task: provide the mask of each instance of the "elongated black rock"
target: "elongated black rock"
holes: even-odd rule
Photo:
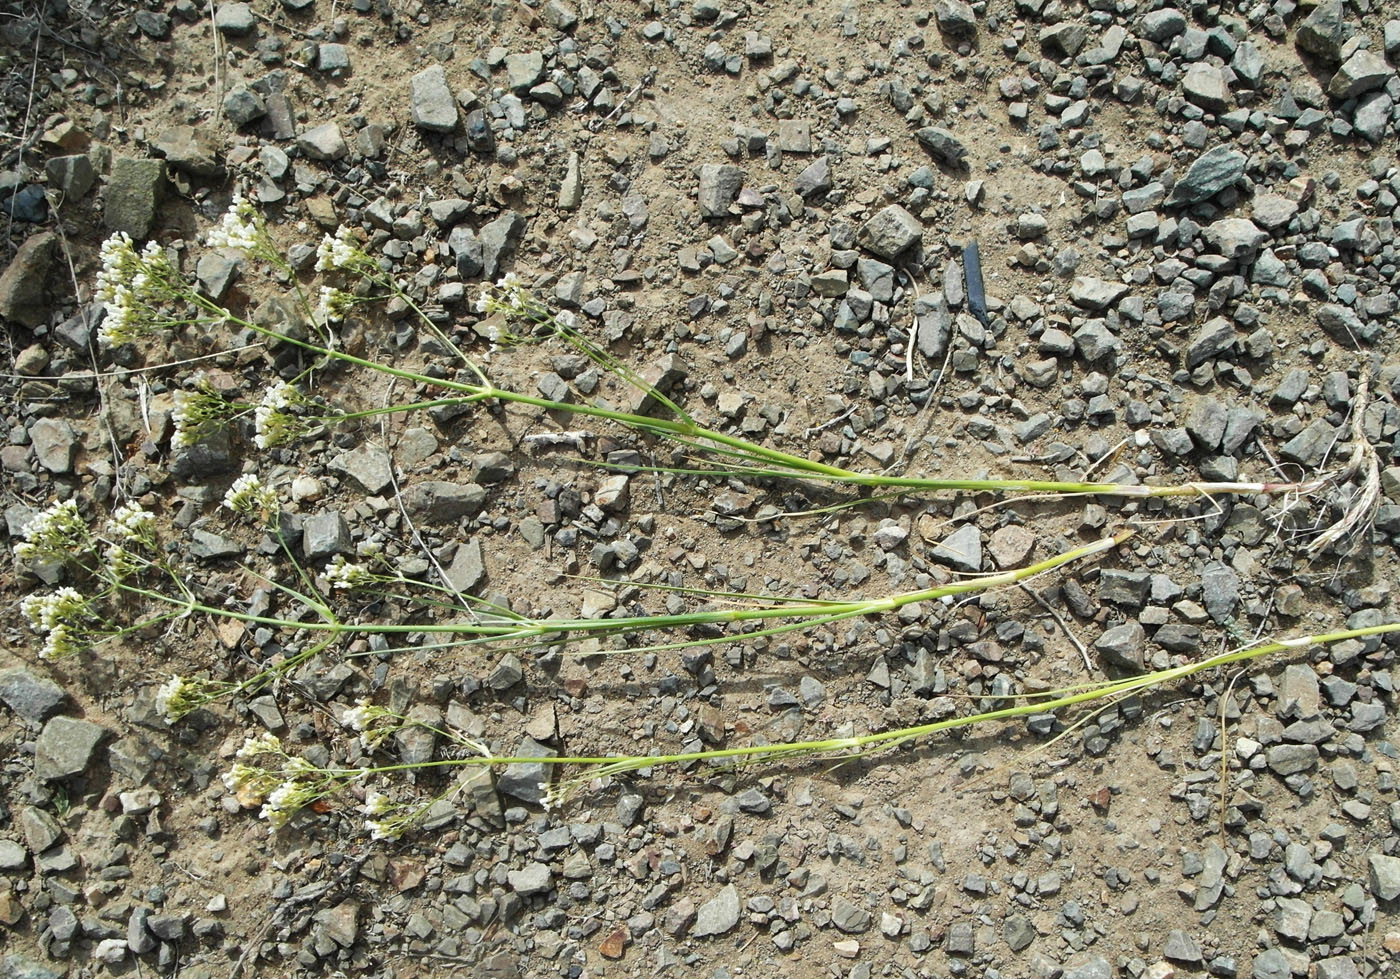
[[[963,259],[968,309],[984,326],[988,325],[988,317],[984,285],[981,268],[979,247],[977,241],[973,241],[964,248]]]

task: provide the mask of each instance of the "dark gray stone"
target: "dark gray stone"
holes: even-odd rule
[[[857,233],[857,242],[862,247],[879,257],[893,262],[922,239],[923,228],[919,220],[901,206],[892,204],[879,211],[861,226]]]
[[[245,85],[236,85],[225,94],[222,105],[226,117],[238,128],[264,117],[267,113],[267,106],[263,99],[257,92]]]
[[[90,158],[84,153],[50,158],[45,165],[46,173],[50,182],[60,190],[65,202],[75,201],[85,196],[95,183],[96,173]]]
[[[0,698],[15,714],[31,722],[42,722],[54,715],[67,699],[65,691],[48,678],[39,676],[22,667],[13,667],[0,672]]]
[[[1207,200],[1227,187],[1232,185],[1243,176],[1247,159],[1244,154],[1226,145],[1221,145],[1210,150],[1195,160],[1184,175],[1176,182],[1167,203],[1174,206],[1184,206]]]
[[[330,464],[331,469],[351,478],[371,495],[381,495],[393,487],[392,463],[389,454],[385,449],[377,445],[365,443],[333,459]]]
[[[1234,346],[1236,339],[1236,331],[1234,325],[1224,317],[1215,317],[1203,324],[1189,343],[1186,349],[1186,366],[1188,370],[1213,359]]]
[[[321,562],[335,555],[347,552],[351,546],[351,536],[349,527],[342,513],[331,511],[323,511],[304,518],[302,524],[302,548],[305,559],[309,562]]]
[[[746,173],[738,167],[726,164],[702,164],[696,170],[699,182],[698,203],[702,218],[726,217],[729,208],[736,198],[746,179]]]
[[[1103,655],[1106,661],[1117,667],[1140,672],[1144,669],[1145,631],[1141,624],[1134,620],[1106,631],[1095,643],[1095,649]]]
[[[487,279],[495,279],[502,260],[513,252],[526,227],[526,219],[520,214],[510,209],[480,228],[479,236],[481,241],[483,274]]]
[[[833,905],[831,913],[832,923],[841,931],[848,934],[859,934],[868,931],[871,926],[873,918],[871,912],[855,905],[843,897],[838,897]]]
[[[507,766],[497,779],[496,789],[499,793],[528,803],[537,804],[545,798],[546,786],[552,765],[546,762],[523,762]],[[521,740],[512,757],[551,758],[557,755],[557,751],[526,736]]]
[[[474,483],[460,484],[441,481],[424,481],[408,487],[403,494],[404,504],[413,519],[435,524],[456,521],[464,517],[473,517],[480,512],[488,495],[483,487]]]
[[[933,548],[930,555],[934,560],[960,571],[976,573],[982,570],[982,547],[980,531],[975,524],[963,524]]]
[[[0,277],[0,317],[33,329],[48,322],[51,306],[45,299],[45,287],[56,252],[57,236],[52,232],[45,231],[32,235],[21,244],[12,260]]]
[[[35,753],[35,774],[39,779],[47,781],[81,774],[85,772],[98,745],[107,734],[107,730],[99,725],[80,719],[59,715],[46,722],[37,742]]]
[[[1350,33],[1345,17],[1344,5],[1340,0],[1328,0],[1316,7],[1312,13],[1298,24],[1295,35],[1295,44],[1301,50],[1331,64],[1340,60],[1342,46]]]
[[[215,178],[223,173],[223,151],[217,131],[212,127],[175,126],[164,131],[155,142],[154,149],[164,158],[171,169],[203,178]]]
[[[951,169],[961,170],[966,168],[968,151],[966,146],[949,130],[939,127],[926,127],[916,131],[915,135],[918,141],[938,162]]]
[[[338,123],[330,121],[303,131],[297,138],[297,148],[312,161],[332,161],[340,159],[348,154],[349,149]]]
[[[458,121],[457,105],[448,83],[445,69],[439,65],[433,65],[415,74],[411,80],[411,112],[415,124],[426,130],[440,132],[450,132],[455,129]]]
[[[119,157],[113,162],[110,180],[106,192],[104,220],[110,230],[124,232],[137,240],[146,240],[152,228],[166,187],[165,163],[162,159]]]

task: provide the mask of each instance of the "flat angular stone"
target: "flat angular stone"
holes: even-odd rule
[[[80,719],[60,715],[48,721],[36,744],[35,775],[42,780],[52,780],[81,774],[85,772],[98,745],[108,732],[102,726]]]
[[[33,673],[23,667],[14,667],[0,672],[0,698],[15,714],[31,722],[42,722],[54,715],[67,699],[66,692],[53,681]]]
[[[1295,44],[1301,50],[1328,62],[1335,63],[1340,60],[1342,46],[1350,32],[1346,23],[1344,6],[1341,0],[1329,0],[1316,6],[1313,12],[1298,24],[1295,34]]]
[[[1186,351],[1186,366],[1189,370],[1216,357],[1235,345],[1237,335],[1233,323],[1223,317],[1215,317],[1201,326],[1188,344]]]
[[[340,159],[348,154],[349,149],[338,123],[331,121],[303,131],[297,138],[297,146],[308,158],[318,161],[332,161]]]
[[[982,547],[980,530],[973,524],[964,524],[933,548],[931,554],[933,559],[960,571],[977,572],[982,570]]]
[[[223,173],[222,157],[223,151],[217,132],[210,127],[175,126],[163,131],[153,146],[172,169],[206,178],[216,177]]]
[[[393,487],[390,455],[382,446],[365,443],[333,459],[330,464],[331,469],[350,477],[371,495],[381,495]]]
[[[1226,112],[1231,102],[1229,88],[1220,69],[1207,63],[1197,63],[1188,68],[1182,83],[1184,94],[1188,100],[1208,112],[1217,113]]]
[[[733,884],[728,884],[713,898],[701,905],[697,912],[695,922],[690,933],[695,937],[725,934],[738,924],[740,913],[740,903],[736,888]]]
[[[487,494],[486,490],[476,483],[460,484],[441,481],[424,481],[408,487],[403,493],[404,504],[412,518],[432,524],[454,522],[463,518],[475,516],[483,507]]]
[[[45,298],[45,285],[52,267],[58,237],[52,232],[40,232],[25,239],[0,278],[0,317],[30,328],[38,327],[48,321],[51,305]]]
[[[1174,186],[1167,203],[1174,206],[1184,206],[1207,200],[1242,177],[1247,159],[1245,155],[1227,145],[1222,145],[1214,148],[1197,158]]]
[[[877,213],[861,226],[857,234],[857,241],[860,246],[881,258],[893,261],[921,240],[923,229],[921,222],[900,205],[889,205]]]
[[[1333,99],[1346,100],[1384,86],[1395,73],[1380,55],[1366,49],[1359,49],[1344,62],[1329,82],[1327,92]]]
[[[448,83],[445,69],[438,64],[416,73],[411,80],[411,112],[415,124],[426,130],[440,132],[450,132],[456,127],[458,120],[457,105]]]
[[[165,161],[151,158],[119,157],[113,161],[111,176],[106,193],[104,220],[110,230],[128,233],[134,239],[144,242],[154,224],[157,211],[163,197],[166,181]]]
[[[1077,305],[1095,312],[1104,311],[1128,293],[1128,286],[1120,282],[1110,282],[1090,276],[1077,276],[1072,283],[1070,291],[1070,299]]]
[[[965,169],[968,150],[964,143],[949,130],[939,127],[925,127],[916,131],[915,135],[920,144],[940,163],[954,170]]]

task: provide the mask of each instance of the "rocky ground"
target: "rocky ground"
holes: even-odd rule
[[[400,842],[371,842],[353,799],[316,806],[274,835],[219,779],[244,737],[268,730],[321,764],[357,756],[338,717],[365,697],[518,755],[645,753],[877,731],[1000,704],[994,697],[1192,660],[1247,641],[1394,621],[1400,520],[1397,207],[1400,203],[1400,19],[1380,0],[1173,5],[1075,0],[923,4],[439,2],[52,3],[4,10],[1,188],[8,266],[0,280],[7,344],[3,505],[8,542],[53,498],[73,498],[94,522],[126,500],[151,508],[200,593],[246,611],[279,607],[253,573],[289,574],[274,547],[217,506],[235,475],[255,471],[278,489],[307,564],[379,545],[403,568],[534,615],[625,615],[694,601],[647,584],[830,598],[885,595],[1048,556],[1132,524],[1140,534],[1099,561],[979,598],[787,636],[625,656],[418,648],[394,654],[367,642],[331,648],[281,683],[166,725],[153,699],[170,672],[237,679],[286,653],[287,635],[192,617],[46,662],[17,610],[0,637],[0,973],[20,978],[113,975],[714,975],[1350,978],[1391,974],[1400,952],[1395,640],[1320,645],[1088,714],[1034,717],[849,763],[649,770],[590,786],[560,810],[540,806],[541,765],[476,779]],[[192,450],[170,445],[172,396],[200,370],[226,395],[254,403],[297,356],[209,328],[182,329],[162,343],[103,347],[92,293],[99,243],[115,229],[168,246],[205,291],[237,309],[275,310],[288,282],[202,242],[235,192],[255,200],[300,269],[323,230],[355,227],[430,317],[506,386],[556,399],[626,404],[635,391],[557,342],[489,352],[488,327],[473,310],[481,284],[509,271],[704,422],[784,450],[868,471],[1129,481],[1288,480],[1339,470],[1359,444],[1374,447],[1382,499],[1364,528],[1321,554],[1306,549],[1352,490],[1171,504],[1108,498],[989,507],[994,496],[884,498],[804,516],[850,496],[788,482],[634,472],[620,481],[586,461],[671,462],[671,447],[605,427],[563,445],[528,437],[580,425],[530,409],[441,411],[331,427],[297,446],[258,451],[247,418]],[[345,346],[415,369],[445,371],[451,357],[398,303],[345,324]],[[315,394],[351,409],[413,394],[354,371],[329,370]],[[54,580],[3,557],[6,607]],[[447,745],[419,737],[388,746],[386,758],[439,758]],[[426,774],[394,784],[398,797],[432,797],[451,781]],[[964,277],[964,246],[978,242],[986,295]]]

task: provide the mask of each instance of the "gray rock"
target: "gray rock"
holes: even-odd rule
[[[1155,43],[1161,44],[1182,33],[1187,27],[1186,17],[1177,8],[1169,7],[1151,11],[1144,16],[1141,23],[1141,31],[1144,36]]]
[[[1367,95],[1360,100],[1354,113],[1352,123],[1357,132],[1372,143],[1379,143],[1385,135],[1395,103],[1387,92],[1374,92]]]
[[[147,922],[151,915],[150,909],[142,906],[136,906],[128,917],[126,938],[127,946],[132,953],[139,955],[146,954],[154,950],[158,946],[155,938],[147,928]]]
[[[58,237],[52,232],[46,231],[32,235],[21,244],[12,260],[0,277],[0,317],[33,329],[48,322],[51,306],[45,299],[45,285],[52,267]]]
[[[411,114],[416,125],[427,130],[441,132],[450,132],[455,129],[458,121],[457,105],[448,83],[445,69],[439,65],[433,65],[415,74],[411,80]]]
[[[1316,979],[1361,979],[1361,973],[1352,958],[1344,956],[1336,956],[1318,960],[1314,963],[1316,971]],[[1328,911],[1321,914],[1333,914]]]
[[[377,445],[366,443],[340,455],[331,461],[330,468],[351,478],[370,495],[381,495],[393,487],[392,464],[388,451]]]
[[[698,195],[698,203],[702,218],[725,217],[730,206],[736,198],[746,179],[746,173],[738,167],[726,164],[702,164],[696,170],[699,182]]]
[[[1078,964],[1067,965],[1062,974],[1061,979],[1114,979],[1114,970],[1108,961],[1100,956],[1094,956]]]
[[[210,252],[202,254],[196,266],[196,281],[201,292],[216,301],[222,301],[241,271],[242,265],[241,258],[217,252]]]
[[[495,150],[495,135],[485,111],[481,109],[475,109],[467,114],[465,121],[465,129],[468,146],[473,152],[482,153],[489,153]]]
[[[458,591],[467,594],[472,593],[484,583],[487,577],[481,545],[479,539],[473,538],[459,545],[451,565],[446,570],[447,583]]]
[[[154,223],[157,210],[163,198],[166,185],[165,165],[163,159],[119,157],[113,161],[111,175],[106,192],[104,220],[110,230],[128,233],[135,240],[146,240]]]
[[[1346,100],[1385,86],[1394,73],[1381,56],[1367,49],[1357,49],[1341,66],[1329,82],[1327,92],[1333,99]]]
[[[531,862],[520,870],[507,870],[507,882],[515,892],[525,896],[548,893],[552,885],[552,874],[548,865],[541,862]]]
[[[526,219],[516,211],[508,210],[481,228],[479,235],[481,243],[483,274],[487,279],[495,279],[502,260],[513,252],[526,228]]]
[[[714,897],[699,907],[691,933],[695,937],[725,934],[738,924],[740,913],[740,901],[735,887],[732,883],[727,885]]]
[[[1233,346],[1236,341],[1236,331],[1234,325],[1225,317],[1215,317],[1201,326],[1187,346],[1185,363],[1188,370],[1213,359]]]
[[[316,65],[318,70],[335,76],[349,71],[351,66],[349,49],[346,45],[338,43],[322,43],[317,46]]]
[[[1266,248],[1260,254],[1254,264],[1250,274],[1250,282],[1257,284],[1282,288],[1289,288],[1292,283],[1292,276],[1284,262],[1278,258],[1273,250]]]
[[[201,482],[209,478],[223,475],[233,470],[235,466],[228,429],[218,428],[194,444],[180,446],[173,449],[169,466],[172,474],[178,479]]]
[[[1291,967],[1287,956],[1279,948],[1270,948],[1260,953],[1254,960],[1252,968],[1252,979],[1291,979]]]
[[[67,699],[65,691],[48,678],[36,675],[23,667],[13,667],[0,672],[0,698],[15,714],[31,722],[42,722],[54,715]]]
[[[1267,65],[1262,52],[1253,42],[1243,41],[1238,47],[1230,62],[1230,67],[1239,82],[1250,88],[1258,88]]]
[[[1141,672],[1144,668],[1144,653],[1146,642],[1145,631],[1141,624],[1134,620],[1108,630],[1095,642],[1095,649],[1102,654],[1107,662],[1121,668]]]
[[[968,151],[966,146],[949,130],[939,127],[926,127],[917,130],[915,134],[918,141],[939,163],[956,171],[966,168]]]
[[[504,691],[519,683],[523,678],[523,668],[519,657],[512,653],[507,653],[500,661],[486,680],[486,686],[493,690]]]
[[[340,159],[347,155],[349,149],[338,123],[330,121],[303,131],[297,138],[297,148],[310,159],[318,161],[332,161]]]
[[[1271,771],[1282,777],[1309,771],[1315,768],[1319,759],[1319,750],[1315,744],[1290,744],[1271,745],[1266,752],[1266,762]]]
[[[1307,902],[1293,898],[1279,897],[1276,902],[1273,924],[1274,932],[1287,941],[1299,943],[1306,941],[1313,911]]]
[[[441,711],[431,704],[415,704],[407,713],[408,720],[418,723],[408,725],[395,732],[394,737],[401,763],[409,765],[421,765],[433,760],[437,744],[437,730],[441,729],[443,718]]]
[[[507,766],[497,779],[496,788],[499,793],[528,803],[537,804],[544,799],[551,766],[548,762],[523,762]],[[558,755],[555,750],[527,736],[522,738],[514,753],[513,757],[550,758]]]
[[[1122,298],[1128,291],[1128,286],[1120,282],[1110,282],[1089,276],[1077,276],[1073,281],[1070,291],[1070,298],[1076,305],[1096,312],[1105,310]]]
[[[1188,100],[1208,112],[1221,113],[1226,111],[1230,104],[1230,92],[1223,73],[1219,68],[1207,63],[1199,62],[1187,68],[1182,84],[1184,94]]]
[[[1014,953],[1022,951],[1031,945],[1038,934],[1030,919],[1024,915],[1016,914],[1007,918],[1003,925],[1002,932],[1003,938]]]
[[[79,444],[78,435],[65,420],[56,418],[39,418],[30,425],[29,434],[36,457],[43,468],[52,473],[61,474],[71,472]]]
[[[1141,608],[1145,601],[1151,584],[1151,576],[1148,572],[1114,569],[1103,569],[1100,575],[1098,592],[1100,600],[1129,608]]]
[[[843,897],[838,897],[834,903],[831,911],[832,923],[841,931],[848,934],[859,934],[868,931],[871,926],[873,919],[872,913],[853,904]]]
[[[14,841],[7,839],[0,839],[0,871],[5,872],[23,870],[28,866],[28,855],[24,847]]]
[[[981,534],[976,525],[971,523],[962,525],[932,549],[931,556],[934,560],[960,571],[979,572],[982,568],[982,553]]]
[[[1202,602],[1210,615],[1216,622],[1225,623],[1232,618],[1239,601],[1240,581],[1238,574],[1229,566],[1221,562],[1216,561],[1206,564],[1202,571]]]
[[[1040,45],[1051,53],[1057,52],[1063,56],[1072,58],[1081,50],[1087,39],[1087,30],[1084,25],[1076,22],[1062,22],[1042,29],[1039,35]]]
[[[476,484],[459,484],[440,481],[424,481],[408,487],[403,494],[404,504],[412,518],[432,524],[454,522],[465,517],[474,517],[484,506],[487,494],[484,488]]]
[[[32,806],[27,806],[19,810],[17,821],[18,827],[23,834],[30,851],[35,854],[42,854],[61,840],[63,836],[62,828],[57,821],[50,813]]]
[[[1380,901],[1391,902],[1400,899],[1400,857],[1390,856],[1378,853],[1370,853],[1368,857],[1368,883],[1372,895]]]
[[[578,13],[573,7],[558,0],[549,0],[540,9],[540,17],[543,22],[556,30],[566,32],[572,29],[578,22]]]
[[[202,561],[214,561],[238,557],[243,554],[243,546],[235,540],[195,527],[190,532],[190,540],[187,546],[188,555]]]
[[[318,925],[317,930],[321,936],[341,948],[348,949],[353,947],[358,937],[358,919],[360,904],[353,900],[345,900],[334,907],[318,912],[315,917]]]
[[[1205,449],[1214,450],[1220,447],[1228,420],[1228,413],[1226,407],[1216,399],[1205,398],[1197,401],[1187,418],[1186,429],[1198,445]]]
[[[42,780],[53,780],[81,774],[85,772],[98,745],[108,732],[102,726],[83,720],[65,716],[56,716],[46,723],[37,741],[35,755],[35,775]]]
[[[861,226],[857,233],[857,244],[879,257],[893,262],[922,239],[923,228],[919,221],[901,206],[892,204],[879,211]]]
[[[1339,430],[1320,417],[1278,449],[1281,457],[1311,469],[1317,468],[1334,448],[1339,434]]]
[[[210,127],[174,126],[162,132],[153,147],[164,158],[171,169],[204,178],[212,178],[223,174],[223,150],[217,131]]]
[[[830,161],[828,156],[823,155],[811,163],[799,173],[794,183],[794,191],[801,196],[806,198],[825,193],[830,190],[832,183]]]
[[[1243,176],[1247,157],[1243,154],[1225,144],[1214,148],[1196,159],[1174,186],[1167,203],[1174,206],[1184,206],[1207,200],[1227,187],[1232,185]]]
[[[24,955],[17,953],[12,953],[4,956],[0,963],[0,974],[9,979],[62,979],[67,973],[67,969],[63,972],[55,971]]]
[[[244,36],[252,33],[256,26],[256,18],[249,4],[245,2],[219,3],[214,12],[214,26],[222,34],[230,36]]]
[[[264,117],[267,113],[267,106],[261,95],[246,85],[239,84],[233,87],[225,94],[222,105],[224,113],[231,123],[237,127],[241,127]]]
[[[1102,319],[1095,319],[1088,322],[1074,333],[1073,339],[1080,356],[1091,363],[1116,357],[1122,346],[1122,340],[1110,331]]]
[[[1358,340],[1370,343],[1376,342],[1380,337],[1382,320],[1362,320],[1353,309],[1337,304],[1325,304],[1317,308],[1315,316],[1319,326],[1334,337],[1351,346]]]
[[[558,206],[565,210],[573,210],[578,208],[582,201],[583,187],[580,169],[580,158],[578,152],[571,152],[566,165],[566,173],[561,185],[558,201]]]
[[[1345,13],[1342,0],[1329,0],[1317,6],[1311,14],[1298,24],[1295,36],[1295,43],[1298,48],[1327,62],[1334,63],[1340,60],[1342,46],[1350,32],[1345,21]]]
[[[1204,235],[1208,243],[1226,257],[1242,265],[1246,265],[1253,261],[1259,248],[1270,236],[1247,219],[1241,218],[1226,218],[1214,222],[1205,229]]]
[[[75,201],[85,196],[92,187],[96,179],[96,172],[90,159],[85,153],[51,158],[46,162],[45,167],[49,181],[61,191],[65,202]]]
[[[961,0],[937,0],[933,11],[939,29],[945,33],[957,37],[969,36],[976,33],[977,25],[976,16],[972,7]]]
[[[527,52],[508,55],[505,60],[508,87],[518,94],[523,94],[540,81],[544,72],[544,55],[540,52]]]
[[[323,511],[304,518],[302,524],[302,548],[305,559],[309,562],[321,562],[337,554],[341,554],[350,550],[352,541],[348,524],[342,514],[332,511]]]

